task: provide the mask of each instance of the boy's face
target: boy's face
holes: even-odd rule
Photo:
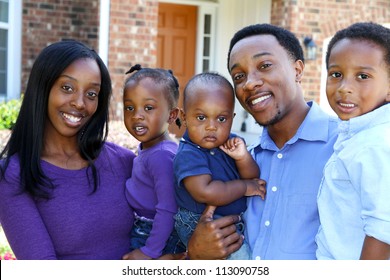
[[[385,103],[390,101],[390,79],[388,66],[384,58],[384,50],[379,46],[372,42],[355,39],[343,39],[336,43],[330,53],[326,90],[328,100],[330,105],[340,119],[345,120],[362,115],[377,108]]]
[[[231,90],[226,86],[214,84],[212,85],[209,84],[192,89],[186,98],[183,116],[187,129],[191,141],[203,148],[210,149],[218,147],[227,141],[231,128],[234,115],[234,96]]]

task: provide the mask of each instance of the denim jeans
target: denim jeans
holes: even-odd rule
[[[186,247],[188,246],[188,242],[194,231],[197,225],[199,219],[201,215],[180,207],[177,214],[174,216],[175,220],[175,228],[179,237]],[[250,260],[251,256],[249,245],[244,241],[244,242],[239,250],[231,254],[227,259],[232,260]],[[236,223],[237,232],[240,234],[243,234],[245,227],[245,225],[241,218],[241,222]],[[217,215],[213,215],[215,219],[222,216]]]
[[[134,222],[131,233],[131,242],[130,249],[132,250],[140,248],[145,246],[147,238],[148,238],[152,229],[153,220],[142,218],[144,217],[137,217]],[[166,243],[166,245],[163,250],[162,255],[166,254],[186,252],[186,248],[181,241],[174,228],[171,234]]]

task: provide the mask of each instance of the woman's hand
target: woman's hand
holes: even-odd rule
[[[195,230],[189,241],[188,248],[188,253],[189,259],[195,260],[196,259],[224,259],[232,253],[236,251],[241,247],[243,240],[243,236],[237,233],[235,223],[239,222],[240,218],[238,215],[227,216],[214,220],[213,219],[213,215],[216,208],[215,206],[207,206],[201,217]]]
[[[131,252],[128,253],[121,258],[124,260],[148,260],[153,259],[143,253],[140,249],[136,249]],[[185,251],[184,253],[170,254],[166,254],[159,257],[158,260],[183,260],[187,257],[187,253]]]

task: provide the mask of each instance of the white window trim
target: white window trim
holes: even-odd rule
[[[21,49],[22,43],[22,0],[13,0],[9,2],[9,15],[8,13],[9,20],[8,24],[2,23],[2,28],[8,29],[7,61],[7,85],[6,100],[20,98],[21,92],[21,61],[22,53]]]
[[[109,40],[110,8],[110,0],[101,0],[100,3],[100,16],[99,37],[99,55],[103,61],[106,65],[108,68],[108,58],[109,44]]]

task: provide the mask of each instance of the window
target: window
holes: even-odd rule
[[[0,23],[1,21],[0,30],[0,96],[4,98],[6,96],[7,90],[7,67],[8,61],[7,56],[8,34],[8,9],[9,5],[7,0],[0,0]]]
[[[21,75],[21,29],[22,7],[22,0],[0,0],[0,100],[6,100],[20,97]]]
[[[203,5],[199,6],[198,23],[198,35],[197,40],[198,44],[197,49],[197,67],[196,71],[197,73],[209,71],[213,71],[215,59],[214,47],[215,33],[215,22],[216,6],[212,4],[210,5]]]

